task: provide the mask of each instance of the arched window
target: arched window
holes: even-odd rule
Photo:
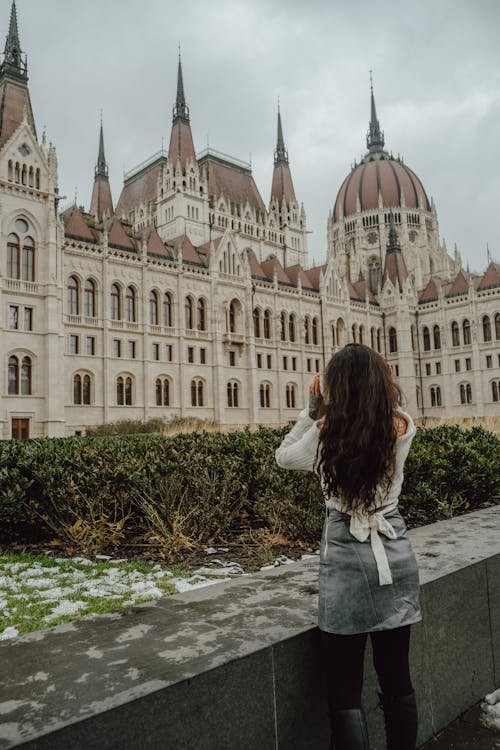
[[[132,286],[128,286],[126,290],[126,320],[129,322],[136,322],[136,295],[135,290]]]
[[[73,379],[73,403],[76,405],[80,405],[82,401],[82,379],[80,374],[76,374]]]
[[[496,313],[495,316],[495,336],[496,340],[500,340],[500,313]]]
[[[206,303],[204,299],[200,297],[197,303],[197,329],[201,331],[206,331]]]
[[[440,406],[442,405],[441,396],[441,390],[439,386],[433,386],[430,388],[431,402],[431,406]]]
[[[132,405],[132,378],[128,376],[125,380],[125,405]]]
[[[463,332],[463,341],[464,345],[470,344],[471,342],[471,334],[470,323],[468,319],[464,319],[462,326]]]
[[[352,340],[353,344],[357,342],[357,328],[356,324],[353,324],[351,328]]]
[[[285,312],[283,311],[282,310],[280,317],[280,323],[281,339],[282,341],[286,341],[287,316]]]
[[[79,284],[78,280],[75,276],[71,276],[68,281],[67,290],[67,304],[68,314],[73,315],[79,315]]]
[[[24,356],[22,360],[21,373],[21,395],[31,395],[32,389],[32,363],[30,357]]]
[[[428,351],[431,349],[430,336],[429,328],[426,326],[424,326],[423,331],[423,345],[424,351]]]
[[[120,287],[115,282],[111,287],[111,320],[121,320],[122,316]]]
[[[359,343],[362,344],[364,343],[364,327],[365,326],[361,325],[359,327]]]
[[[306,344],[310,344],[311,340],[311,322],[309,316],[306,316],[304,320],[304,343]]]
[[[235,333],[237,329],[237,316],[239,304],[236,300],[231,300],[228,310],[228,329],[230,333]]]
[[[296,386],[293,384],[286,384],[286,404],[287,408],[295,408],[296,398]]]
[[[382,329],[378,327],[377,332],[377,349],[378,353],[382,353]]]
[[[254,334],[255,338],[261,338],[261,313],[260,308],[256,308],[253,310],[253,314]]]
[[[499,401],[500,389],[500,381],[493,381],[491,385],[492,387],[492,399],[495,403]]]
[[[334,323],[333,322],[331,326],[332,342],[332,347],[335,348],[336,346],[336,324]]]
[[[394,327],[390,327],[392,328],[389,328],[389,349],[391,353],[397,352],[398,350],[397,335],[396,329]]]
[[[435,324],[433,328],[433,337],[434,349],[439,350],[437,349],[441,349],[441,338],[440,329],[439,325]]]
[[[227,406],[233,408],[238,407],[239,386],[237,381],[229,381],[227,385]]]
[[[483,338],[484,342],[490,342],[492,339],[491,321],[488,315],[484,315],[482,320],[483,332]]]
[[[21,263],[21,279],[27,281],[34,281],[34,270],[35,248],[35,244],[33,238],[28,236],[24,238],[23,243]]]
[[[341,347],[343,345],[344,337],[345,324],[342,318],[337,319],[337,346]]]
[[[269,339],[271,338],[271,311],[267,308],[264,313],[264,338]]]
[[[191,381],[191,406],[204,406],[204,391],[203,382],[200,378],[196,378]]]
[[[10,278],[17,279],[19,278],[20,262],[20,243],[19,238],[16,234],[12,233],[8,235],[7,256],[7,276]]]
[[[166,327],[173,327],[173,301],[172,296],[169,292],[165,292],[163,298],[163,325]]]
[[[472,384],[468,383],[466,385],[466,396],[467,402],[468,404],[472,403],[472,392],[471,385]]]
[[[460,345],[459,334],[459,327],[457,322],[453,321],[451,325],[452,341],[452,346],[458,346]]]
[[[259,388],[260,398],[260,406],[263,408],[270,408],[270,384],[266,383],[261,383]]]
[[[83,378],[82,389],[82,401],[83,405],[90,405],[91,401],[91,379],[90,375],[86,374]]]
[[[150,324],[156,326],[159,324],[158,296],[155,290],[151,290],[149,296],[149,310]]]
[[[288,324],[289,322],[289,341],[294,342],[295,342],[296,338],[296,318],[294,314],[290,314]]]
[[[412,351],[415,351],[415,326],[413,325],[411,325],[411,330],[410,328],[411,334],[411,341]]]
[[[124,405],[124,378],[120,376],[117,379],[116,383],[117,391],[117,405]]]
[[[156,401],[157,406],[170,406],[170,383],[169,379],[165,377],[166,378],[157,378],[155,383]]]
[[[95,284],[91,279],[87,279],[84,286],[84,315],[87,317],[96,317],[96,299]]]
[[[380,263],[379,259],[375,258],[371,258],[368,263],[369,281],[369,285],[371,292],[375,295],[377,295],[379,291],[381,273],[380,275]]]
[[[312,321],[312,341],[313,345],[318,345],[319,337],[319,325],[318,318],[314,317]]]
[[[19,390],[19,362],[17,357],[13,355],[14,356],[9,357],[8,366],[8,395],[14,395],[18,394]]]
[[[460,400],[461,404],[465,404],[466,402],[466,397],[465,386],[464,384],[460,384],[459,390],[460,392]]]
[[[193,300],[189,295],[185,299],[185,326],[187,330],[192,330],[194,327],[194,304]]]

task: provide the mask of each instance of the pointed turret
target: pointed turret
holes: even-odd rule
[[[104,148],[103,125],[101,119],[99,142],[98,158],[95,169],[94,183],[91,201],[90,213],[93,214],[99,223],[103,220],[104,215],[111,216],[113,213],[113,205],[111,191],[108,174],[108,167],[106,162]]]
[[[383,151],[384,145],[384,134],[380,127],[380,126],[377,116],[374,97],[372,76],[370,70],[371,107],[371,113],[369,127],[367,135],[367,146],[370,152],[378,152]]]
[[[15,0],[13,0],[11,9],[9,31],[7,35],[4,51],[4,58],[0,64],[0,147],[2,147],[26,117],[28,124],[36,138],[36,131],[27,83],[28,79],[26,58],[22,58],[18,29],[17,12]]]
[[[408,273],[405,261],[401,249],[394,223],[394,218],[391,211],[390,218],[390,227],[388,240],[386,250],[386,254],[383,278],[385,284],[386,278],[390,279],[394,287],[398,289],[400,293],[403,291],[403,285],[408,277]]]
[[[189,110],[185,99],[181,59],[179,53],[176,102],[173,111],[173,119],[171,135],[168,155],[168,159],[175,168],[178,161],[183,171],[185,171],[186,166],[189,162],[196,163],[196,158],[189,118]]]
[[[278,105],[277,138],[277,145],[274,154],[274,168],[271,195],[271,203],[276,200],[280,208],[284,200],[287,206],[297,203],[288,160],[288,153],[285,147],[280,110]]]

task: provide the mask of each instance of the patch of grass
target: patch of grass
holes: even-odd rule
[[[130,561],[119,563],[100,561],[91,564],[70,560],[58,560],[50,556],[36,556],[26,553],[0,555],[0,634],[10,627],[15,628],[20,635],[72,621],[81,617],[118,612],[127,606],[132,606],[176,593],[176,587],[170,582],[173,577],[188,577],[177,567],[166,570],[141,561]],[[68,611],[58,612],[62,601]],[[80,604],[74,611],[71,605],[76,603]]]

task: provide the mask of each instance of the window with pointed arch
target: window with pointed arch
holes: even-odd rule
[[[167,291],[163,296],[163,325],[166,327],[173,327],[174,323],[173,308],[173,298],[171,293]]]
[[[8,362],[8,395],[32,395],[32,361],[30,357],[26,355],[20,357],[16,355],[10,355]]]
[[[197,329],[200,331],[206,331],[207,327],[206,312],[206,302],[204,298],[200,297],[197,302]]]
[[[496,313],[495,316],[494,320],[495,324],[495,336],[496,340],[500,340],[500,313]]]
[[[122,320],[122,306],[121,291],[119,286],[117,283],[113,283],[111,287],[111,320]]]
[[[433,328],[433,337],[434,349],[437,350],[441,349],[441,334],[439,325],[435,324]]]
[[[415,326],[413,325],[412,324],[410,329],[411,335],[411,341],[412,351],[415,351],[416,346],[415,345]]]
[[[470,383],[463,383],[459,385],[460,395],[460,400],[461,404],[468,404],[472,403],[472,389]]]
[[[357,342],[357,328],[356,324],[353,324],[351,328],[352,342],[355,343]]]
[[[90,279],[86,279],[84,287],[84,315],[87,317],[92,318],[96,317],[96,288],[95,283]]]
[[[287,335],[287,315],[285,311],[282,311],[280,315],[280,335],[281,341],[286,341]]]
[[[227,384],[227,406],[231,408],[237,408],[239,405],[239,385],[237,381],[229,381]]]
[[[463,337],[463,341],[464,345],[467,345],[471,343],[471,332],[470,321],[467,319],[465,319],[462,324]]]
[[[334,348],[337,346],[336,325],[337,324],[333,323],[331,325],[332,344],[332,348]]]
[[[149,296],[149,312],[150,324],[155,326],[159,325],[159,319],[158,296],[156,290],[151,290]]]
[[[492,400],[497,403],[500,399],[500,380],[498,381],[492,381],[491,385],[492,393]]]
[[[133,286],[128,286],[126,290],[125,301],[125,305],[126,321],[132,323],[136,322],[136,292]]]
[[[264,338],[269,339],[271,338],[271,312],[268,308],[264,312],[263,324],[264,332]]]
[[[423,347],[424,351],[430,351],[431,347],[430,336],[429,327],[425,326],[424,325],[422,333],[423,337]]]
[[[286,385],[285,393],[286,397],[286,408],[295,408],[296,404],[296,384],[290,383]]]
[[[431,406],[441,406],[442,404],[441,394],[441,390],[439,386],[432,386],[430,389],[431,402]]]
[[[170,400],[171,388],[170,379],[167,377],[160,377],[155,380],[155,384],[156,406],[170,406]]]
[[[256,307],[253,311],[253,315],[254,337],[257,338],[261,338],[261,312],[260,308]]]
[[[345,326],[344,322],[342,318],[337,319],[337,346],[341,347],[343,345]]]
[[[313,345],[318,345],[319,341],[319,322],[318,317],[315,316],[312,320],[312,341]]]
[[[398,351],[397,333],[395,328],[394,327],[390,327],[388,332],[389,336],[389,352],[394,353]]]
[[[133,401],[133,387],[132,378],[129,376],[118,376],[116,383],[117,393],[117,405],[132,405]]]
[[[91,398],[92,380],[89,374],[76,373],[73,378],[73,403],[76,405],[91,405]]]
[[[304,320],[304,343],[306,344],[310,344],[311,342],[311,321],[309,316],[306,316]]]
[[[378,327],[377,332],[377,349],[378,353],[382,353],[382,329]]]
[[[452,346],[456,347],[460,345],[459,332],[459,327],[457,322],[453,321],[451,325],[452,341]]]
[[[482,319],[483,337],[483,342],[490,342],[492,339],[491,321],[488,315],[484,315]]]
[[[26,220],[20,217],[15,221],[14,226],[15,231],[10,233],[7,240],[7,277],[32,282],[35,278],[35,241],[29,233],[29,226]]]
[[[230,303],[228,309],[227,316],[228,314],[227,320],[228,332],[235,333],[237,330],[237,316],[239,308],[239,302],[234,299]]]
[[[194,330],[194,302],[192,296],[186,296],[185,301],[185,326],[187,330]]]
[[[361,325],[359,327],[359,342],[360,344],[364,344],[364,327],[365,326]]]
[[[289,341],[291,342],[295,342],[296,338],[296,318],[295,314],[291,313],[289,317],[288,325],[289,329]]]
[[[261,408],[270,408],[270,383],[261,383],[259,389],[260,400],[260,404]]]
[[[79,313],[79,307],[80,287],[78,279],[74,276],[70,276],[68,280],[67,289],[67,308],[68,314],[77,316]]]
[[[191,406],[204,406],[204,384],[202,379],[198,378],[194,378],[191,382]]]

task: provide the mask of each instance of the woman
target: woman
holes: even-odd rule
[[[319,375],[315,378],[310,390],[310,403],[276,452],[276,462],[284,468],[316,471],[319,475],[326,503],[326,515],[320,551],[319,602],[318,622],[321,634],[326,674],[333,747],[337,750],[353,750],[368,748],[368,737],[361,701],[364,651],[368,634],[371,638],[374,662],[381,690],[380,698],[385,720],[388,750],[414,750],[417,731],[417,708],[408,663],[411,624],[420,621],[418,569],[397,504],[403,480],[403,467],[416,431],[412,418],[400,409],[401,392],[393,380],[390,369],[381,356],[362,344],[349,344],[331,358],[324,375],[324,401],[320,390]]]

